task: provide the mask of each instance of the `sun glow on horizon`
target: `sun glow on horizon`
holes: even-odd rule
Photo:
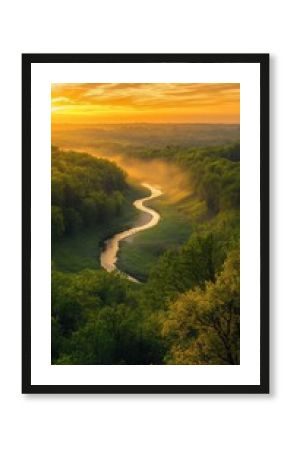
[[[240,85],[236,83],[196,83],[192,84],[178,83],[168,83],[164,84],[156,83],[100,83],[96,84],[91,83],[87,84],[52,84],[52,100],[51,105],[52,125],[70,124],[83,125],[141,123],[217,123],[239,124],[240,116]]]

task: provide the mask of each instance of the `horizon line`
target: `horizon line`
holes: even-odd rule
[[[240,122],[113,122],[91,123],[85,123],[87,124],[68,122],[63,122],[55,123],[51,122],[51,125],[54,126],[59,125],[59,126],[63,125],[86,126],[92,126],[115,125],[239,125],[240,127]]]

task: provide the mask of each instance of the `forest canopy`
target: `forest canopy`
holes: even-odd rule
[[[127,187],[125,173],[115,164],[104,159],[98,159],[84,153],[66,152],[61,151],[55,147],[52,147],[52,156],[51,193],[52,211],[52,236],[54,240],[65,235],[75,233],[81,229],[85,228],[109,221],[120,213],[122,205],[124,201],[124,193]]]
[[[160,149],[143,149],[138,152],[139,161],[157,158],[172,161],[189,175],[192,191],[187,214],[196,209],[196,204],[202,203],[204,207],[198,221],[195,214],[192,218],[192,231],[186,242],[179,246],[165,250],[152,267],[146,283],[132,283],[121,274],[88,269],[75,273],[64,273],[52,262],[52,364],[239,364],[239,167],[240,153],[239,143],[226,146],[199,148],[184,148],[168,147]],[[85,230],[96,225],[105,228],[122,214],[129,188],[124,171],[114,163],[81,153],[65,152],[52,148],[52,237],[60,242],[66,236],[77,236],[80,230]]]

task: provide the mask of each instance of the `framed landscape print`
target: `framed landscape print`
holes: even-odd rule
[[[23,260],[22,393],[269,393],[269,54],[23,54],[22,61],[23,224]]]

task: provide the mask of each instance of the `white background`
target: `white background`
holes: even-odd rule
[[[257,2],[246,0],[242,2],[216,1],[140,1],[53,1],[48,2],[11,0],[1,7],[1,105],[0,112],[1,134],[1,243],[1,322],[0,331],[1,353],[1,425],[0,444],[3,449],[85,449],[89,448],[112,449],[170,449],[194,447],[201,449],[268,449],[288,447],[289,397],[289,318],[290,314],[289,289],[289,173],[290,162],[289,139],[289,87],[290,71],[288,45],[289,36],[287,2],[282,0]],[[272,241],[271,245],[272,293],[271,322],[272,326],[271,395],[267,396],[98,396],[24,396],[20,394],[20,315],[21,311],[20,256],[20,213],[21,81],[20,52],[271,52],[271,140],[272,208],[271,213]]]
[[[31,146],[32,168],[32,263],[31,267],[32,281],[31,301],[32,315],[32,384],[44,385],[57,384],[152,384],[213,384],[260,385],[260,332],[260,276],[259,193],[260,163],[259,159],[260,95],[259,89],[260,79],[260,64],[170,64],[32,64],[32,100],[31,104],[32,132]],[[51,100],[51,82],[100,82],[104,81],[109,82],[240,82],[241,99],[240,104],[241,136],[241,340],[240,365],[236,366],[157,365],[135,366],[120,365],[115,367],[103,365],[75,366],[51,365],[51,277],[51,244],[50,240],[51,208],[50,188],[51,184],[50,138],[51,122],[50,112]]]

